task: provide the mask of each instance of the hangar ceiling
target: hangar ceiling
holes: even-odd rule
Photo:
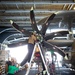
[[[70,10],[74,11],[75,7],[75,0],[15,0],[17,1],[13,0],[0,0],[0,31],[4,30],[5,29],[9,30],[6,28],[12,28],[11,23],[10,25],[10,20],[12,20],[20,26],[22,26],[26,29],[30,31],[32,31],[32,29],[30,21],[30,15],[29,17],[30,14],[29,13],[32,6],[34,7],[35,18],[37,23],[40,24],[38,22],[42,19],[52,14],[53,13],[60,11],[60,12],[65,11],[72,11]],[[11,30],[11,32],[16,32],[15,29],[13,30]],[[55,25],[54,24],[53,28],[56,29]],[[5,31],[8,32],[9,32],[9,31]],[[53,26],[53,23],[52,24]]]
[[[30,26],[30,20],[29,13],[32,6],[34,6],[34,10],[37,22],[41,19],[48,16],[53,13],[57,12],[58,11],[67,11],[74,10],[75,4],[73,0],[15,0],[17,1],[13,0],[4,0],[6,1],[3,0],[1,1],[0,2],[0,28],[3,27],[1,28],[6,27],[11,27],[11,25],[9,21],[12,20],[21,26],[26,26],[26,28],[30,28],[27,26]]]

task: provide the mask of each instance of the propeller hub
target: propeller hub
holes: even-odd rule
[[[43,39],[42,35],[38,34],[36,35],[37,37],[37,41],[38,41],[42,42],[43,40]]]

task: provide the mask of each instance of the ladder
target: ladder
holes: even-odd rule
[[[48,70],[48,67],[46,65],[45,59],[42,52],[40,45],[40,43],[39,42],[35,43],[35,44],[31,58],[29,64],[29,66],[25,75],[28,75],[30,71],[32,61],[34,57],[34,54],[36,50],[36,47],[38,47],[40,52],[41,57],[46,70],[47,74],[47,75],[51,75],[50,74]]]

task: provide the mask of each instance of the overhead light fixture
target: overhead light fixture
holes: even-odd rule
[[[75,6],[73,9],[75,10]]]

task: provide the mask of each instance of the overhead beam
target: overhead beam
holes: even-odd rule
[[[31,27],[31,23],[26,24],[28,23],[17,23],[18,25],[22,27],[22,26],[27,27]],[[8,26],[12,27],[13,26],[9,23],[11,22],[7,23],[0,23],[0,26],[7,26],[10,27]],[[54,26],[55,25],[56,26],[60,23],[57,22],[53,23],[55,22],[51,23],[50,22],[50,26]],[[72,26],[75,27],[75,23],[72,23]]]
[[[31,27],[31,24],[27,24],[21,23],[20,24],[18,23],[19,26]],[[11,26],[10,21],[8,24],[4,24],[6,23],[2,24],[0,22],[0,26],[7,26],[10,27],[8,26],[12,27],[12,24]]]
[[[29,13],[31,11],[29,10],[5,10],[7,11],[4,10],[0,10],[2,11],[6,11],[4,12],[7,13]],[[51,13],[49,12],[53,13],[57,11],[44,10],[34,10],[34,13]]]
[[[23,24],[24,25],[21,24],[18,26],[22,27],[27,30],[32,30],[32,28],[29,24],[28,26]],[[9,28],[7,27],[12,28],[13,28],[11,24],[7,24],[9,25],[2,25],[4,26],[0,25],[0,28],[6,28],[4,27]]]
[[[32,22],[28,21],[15,21],[15,23],[19,24],[17,23],[22,24],[20,23],[25,24],[30,24]],[[11,22],[6,21],[8,22],[0,22],[0,24],[9,24]],[[37,20],[36,23],[38,22]]]
[[[4,12],[5,13],[30,13],[30,10],[0,10],[0,13]],[[61,12],[66,11],[68,10],[47,10],[41,9],[43,10],[39,9],[41,10],[34,10],[34,13],[54,13],[58,11]]]
[[[24,19],[22,20],[26,19],[30,19],[30,17],[28,16],[0,16],[1,21],[3,18],[3,20],[7,19],[11,19],[9,20],[14,19]],[[46,16],[38,16],[36,17],[35,15],[35,19],[41,19],[45,17],[48,17]]]
[[[16,1],[18,2],[14,1],[16,2],[12,1],[1,1],[0,4],[13,5],[17,4],[20,5],[27,5],[25,4],[29,5],[32,4],[30,5],[39,4],[37,5],[41,4],[42,5],[46,4],[49,5],[47,4],[57,5],[61,5],[66,4],[64,3],[69,4],[75,4],[75,3],[74,3],[71,1],[65,1],[65,3],[63,1],[55,2],[54,3],[49,1],[43,1],[35,2],[37,1],[33,2],[22,2]]]

